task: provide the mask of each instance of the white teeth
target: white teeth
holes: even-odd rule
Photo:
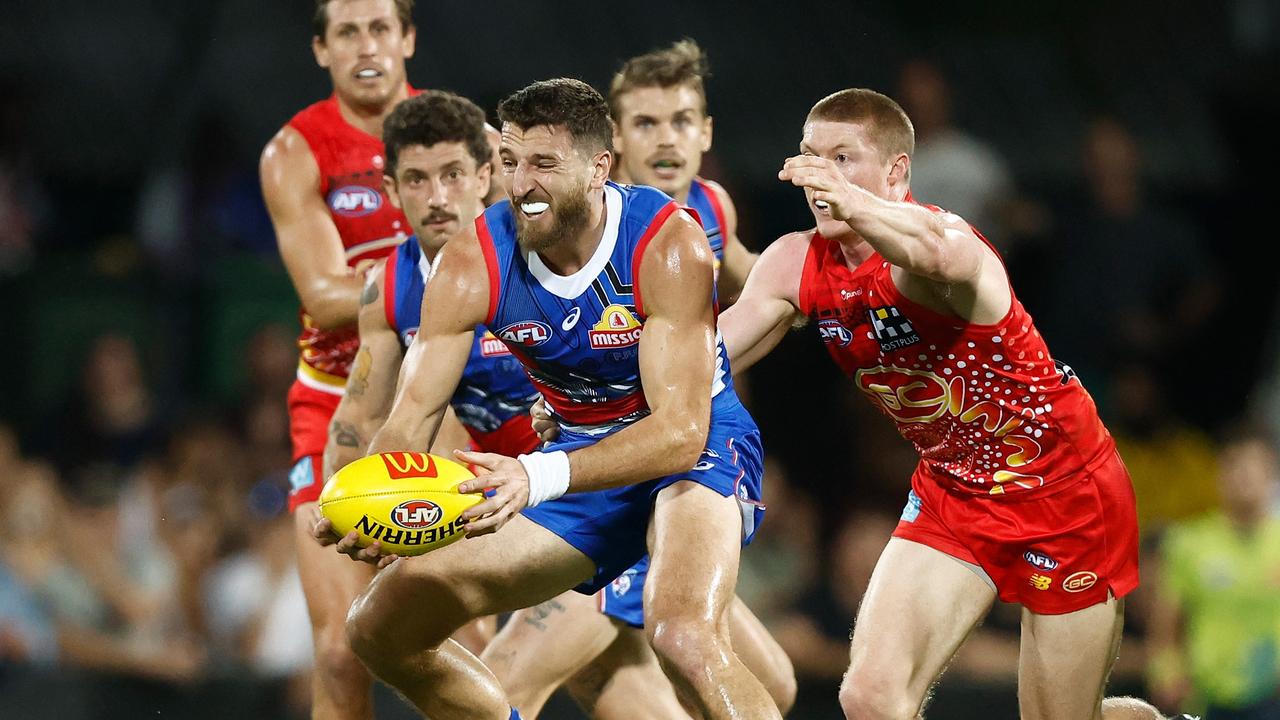
[[[829,207],[829,203],[822,201],[814,200],[814,206],[821,210],[827,210]]]
[[[528,215],[538,215],[545,211],[549,208],[549,204],[545,202],[525,202],[520,205],[522,212]]]
[[[365,69],[361,70],[356,74],[358,78],[366,79],[378,77],[380,74],[377,70],[371,69]]]

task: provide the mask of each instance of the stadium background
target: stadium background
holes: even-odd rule
[[[310,3],[48,1],[7,6],[0,30],[0,330],[9,348],[0,358],[0,644],[0,718],[302,717],[308,640],[282,506],[289,458],[283,396],[293,373],[296,300],[277,255],[257,184],[256,159],[265,141],[293,112],[328,93],[328,80],[308,51]],[[1274,430],[1280,407],[1276,281],[1270,264],[1257,261],[1275,232],[1264,230],[1280,121],[1279,8],[1265,0],[1176,3],[824,3],[658,2],[614,6],[577,0],[536,5],[499,0],[485,4],[419,2],[417,55],[408,63],[413,83],[467,94],[486,108],[531,80],[568,74],[603,88],[621,59],[689,35],[711,55],[709,102],[717,127],[703,173],[724,183],[737,202],[744,244],[755,250],[810,221],[799,193],[774,179],[813,100],[844,86],[870,86],[900,99],[923,132],[913,171],[917,196],[965,213],[1005,251],[1015,285],[1058,356],[1081,372],[1135,472],[1151,569],[1163,529],[1214,506],[1217,439],[1243,417]],[[859,590],[901,504],[911,464],[909,449],[840,381],[809,328],[798,332],[749,375],[750,399],[770,451],[769,521],[744,561],[741,592],[791,651],[801,680],[796,718],[840,717],[835,695]],[[1013,717],[1017,613],[1004,606],[974,638],[943,681],[930,718]],[[1144,694],[1149,590],[1132,599],[1115,688]],[[558,702],[544,717],[578,717],[570,704]],[[384,717],[405,716],[384,696]]]

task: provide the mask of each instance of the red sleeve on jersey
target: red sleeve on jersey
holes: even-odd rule
[[[384,311],[388,325],[394,331],[398,332],[395,314],[396,268],[399,253],[398,249],[387,256],[384,268]]]
[[[815,231],[808,246],[805,263],[802,272],[798,294],[799,310],[807,316],[812,317],[816,306],[812,296],[814,291],[813,284],[820,272],[819,266],[822,253],[826,250],[828,241]]]
[[[475,227],[489,275],[489,307],[487,312],[485,324],[489,326],[493,322],[498,308],[500,287],[499,265],[494,244],[483,213],[476,221]]]
[[[635,302],[637,313],[643,317],[644,313],[641,295],[640,270],[644,254],[648,244],[661,228],[669,216],[680,207],[673,200],[659,210],[650,223],[638,242],[633,254],[632,281]]]
[[[716,217],[721,233],[728,233],[726,218],[720,198],[714,187],[708,183],[703,183],[704,194],[706,195]]]

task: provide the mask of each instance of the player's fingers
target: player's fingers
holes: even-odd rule
[[[336,547],[338,551],[349,555],[357,549],[357,543],[360,535],[353,529],[345,536],[338,540]]]
[[[475,452],[455,449],[454,453],[457,458],[464,463],[473,465],[487,471],[491,471],[505,456],[491,453]]]
[[[457,486],[457,491],[463,494],[483,492],[488,496],[491,490],[503,487],[511,481],[509,474],[502,472],[494,472],[478,476],[476,478],[465,481]]]
[[[393,554],[382,556],[377,565],[380,570],[400,559],[400,556]]]
[[[505,497],[495,493],[493,496],[463,512],[462,517],[469,523],[474,520],[485,516],[494,513],[505,505],[507,501]]]
[[[380,541],[376,540],[368,546],[360,549],[353,554],[352,558],[359,561],[372,564],[376,564],[381,561],[382,554],[381,550],[382,546]]]
[[[491,533],[497,530],[505,520],[503,520],[504,515],[509,517],[509,512],[500,512],[468,523],[465,530],[467,537],[473,537],[486,534]]]

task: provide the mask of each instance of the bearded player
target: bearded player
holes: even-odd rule
[[[535,717],[552,692],[578,670],[591,665],[567,684],[575,700],[598,720],[686,717],[668,686],[644,636],[642,601],[649,562],[647,557],[589,599],[571,592],[535,607],[518,611],[484,652],[483,661],[494,671],[515,705],[527,719]],[[616,180],[656,187],[695,211],[716,257],[718,294],[722,297],[737,295],[755,258],[736,237],[736,209],[722,186],[698,177],[703,153],[710,148],[712,128],[704,86],[708,72],[706,56],[694,41],[688,39],[626,61],[611,82],[608,100],[614,124],[614,147],[621,157],[612,174]],[[763,684],[784,714],[795,701],[795,677],[790,659],[746,605],[736,598],[730,610],[730,629],[735,652]]]
[[[412,0],[317,0],[312,47],[317,63],[329,71],[334,95],[297,113],[265,147],[260,166],[262,188],[284,262],[303,305],[298,376],[288,396],[294,462],[290,508],[294,511],[299,568],[311,618],[316,661],[312,686],[312,717],[319,719],[372,719],[371,678],[345,642],[343,623],[352,598],[368,581],[368,572],[321,551],[310,539],[311,517],[323,483],[322,458],[329,421],[342,396],[359,341],[355,327],[365,268],[408,237],[409,224],[382,192],[383,157],[382,122],[396,104],[413,93],[406,81],[405,59],[413,55]],[[461,439],[452,430],[441,446]]]
[[[834,360],[921,454],[901,520],[880,559],[858,613],[840,699],[847,718],[915,718],[922,710],[929,688],[995,599],[1023,604],[1019,697],[1021,718],[1043,720],[1117,717],[1133,708],[1102,698],[1120,639],[1124,596],[1138,584],[1136,513],[1131,482],[1089,395],[1068,367],[1057,362],[1012,290],[1000,257],[978,232],[954,214],[915,202],[909,193],[913,126],[895,101],[869,90],[851,88],[818,101],[806,119],[799,156],[788,159],[778,177],[804,189],[818,227],[781,238],[762,254],[738,303],[721,317],[722,332],[738,370],[752,363],[778,343],[778,327],[798,317],[814,320]]]
[[[582,82],[562,79],[532,84],[501,104],[503,183],[512,202],[497,205],[443,248],[423,301],[422,325],[406,357],[391,415],[370,444],[370,453],[429,443],[465,366],[477,324],[491,327],[521,361],[537,387],[564,421],[562,443],[516,459],[485,453],[459,454],[488,472],[458,488],[464,492],[493,488],[489,498],[465,513],[469,540],[387,566],[353,605],[347,633],[363,661],[436,720],[518,717],[491,673],[447,636],[471,618],[537,604],[573,587],[596,591],[649,551],[653,560],[645,593],[646,629],[664,667],[706,718],[779,718],[770,696],[730,649],[726,622],[741,544],[750,538],[764,511],[758,503],[761,461],[758,431],[736,398],[714,327],[712,255],[703,230],[662,192],[608,183],[612,133],[604,98]],[[337,550],[350,552],[354,536],[340,540]],[[356,554],[377,560],[371,547]]]

